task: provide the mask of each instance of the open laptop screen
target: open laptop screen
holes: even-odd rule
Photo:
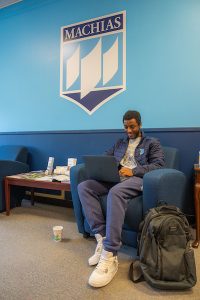
[[[117,162],[114,156],[100,155],[86,155],[82,157],[85,164],[87,173],[90,179],[94,179],[100,181],[111,182],[115,183],[120,182],[120,178],[118,169]]]

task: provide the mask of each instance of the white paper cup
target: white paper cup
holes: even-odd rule
[[[54,241],[59,242],[62,240],[62,236],[63,226],[55,226],[53,227]]]
[[[68,166],[71,167],[76,165],[77,161],[77,159],[75,158],[68,158]]]

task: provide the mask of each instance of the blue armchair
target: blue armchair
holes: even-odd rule
[[[169,147],[163,147],[166,167],[161,169],[154,170],[146,174],[143,179],[143,194],[132,199],[130,199],[126,213],[122,233],[122,242],[130,246],[137,247],[137,235],[140,222],[143,220],[145,212],[150,208],[157,206],[160,201],[175,205],[181,209],[185,208],[184,207],[186,183],[186,178],[184,174],[177,170],[179,165],[179,152],[177,149]],[[72,200],[73,202],[74,211],[79,232],[85,237],[92,235],[92,233],[85,217],[77,191],[77,185],[88,178],[84,164],[80,164],[71,168],[70,172]],[[101,207],[106,218],[106,196],[100,198]]]
[[[21,146],[10,145],[6,145],[4,146],[0,146],[0,212],[5,211],[5,205],[4,184],[4,180],[5,176],[14,175],[20,173],[28,172],[29,171],[29,167],[27,163],[28,157],[28,151],[25,147]],[[19,204],[23,197],[24,193],[24,189],[20,187],[12,187],[11,190],[11,207],[13,207]]]

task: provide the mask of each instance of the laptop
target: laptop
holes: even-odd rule
[[[119,174],[117,162],[114,156],[100,155],[86,155],[82,157],[85,164],[87,173],[90,179],[94,179],[100,181],[115,183],[121,182],[123,180],[127,179],[127,177],[120,177]]]

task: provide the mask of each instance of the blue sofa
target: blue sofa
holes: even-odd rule
[[[126,213],[122,233],[122,242],[130,246],[137,247],[137,235],[140,223],[143,219],[145,214],[148,209],[157,206],[159,202],[163,202],[175,205],[181,209],[184,209],[186,186],[186,178],[184,174],[178,170],[179,164],[179,152],[177,149],[169,147],[163,147],[165,158],[165,168],[154,170],[146,174],[143,179],[143,194],[132,199],[130,199]],[[85,217],[77,191],[77,185],[88,178],[84,164],[79,164],[76,166],[71,168],[70,172],[71,188],[72,198],[75,216],[79,232],[85,237],[93,235]],[[100,198],[100,201],[105,218],[106,218],[106,196]]]
[[[10,145],[6,145],[4,146],[0,146],[0,212],[5,211],[5,205],[4,184],[4,180],[5,176],[14,175],[20,173],[28,172],[29,171],[29,167],[27,163],[28,161],[28,149],[22,146]],[[13,207],[20,204],[20,202],[22,199],[24,195],[24,190],[23,188],[15,186],[11,188],[11,207]]]

